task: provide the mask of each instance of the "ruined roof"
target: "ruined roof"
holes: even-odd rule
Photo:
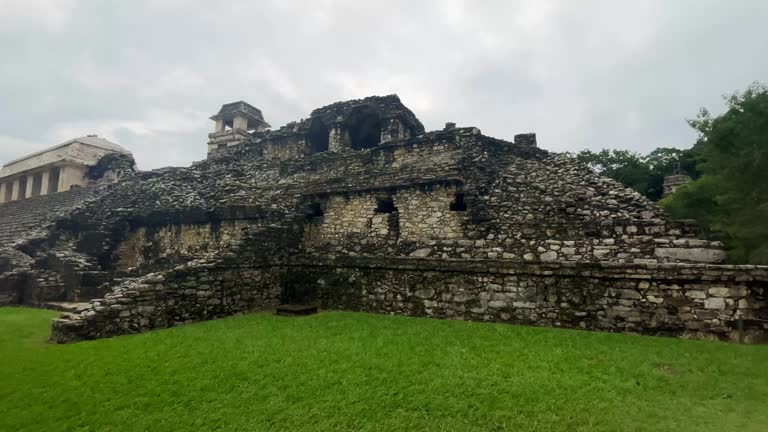
[[[311,114],[312,119],[318,118],[328,125],[345,121],[355,110],[363,107],[367,107],[375,112],[383,119],[399,118],[409,128],[414,136],[423,134],[425,130],[423,125],[409,108],[404,105],[396,94],[384,96],[372,96],[361,99],[338,102],[316,109]]]
[[[95,135],[89,135],[81,137],[75,138],[58,145],[27,155],[4,164],[0,172],[0,178],[5,177],[52,163],[63,161],[69,161],[89,165],[97,163],[101,156],[106,152],[110,152],[131,155],[131,152],[117,144]],[[84,145],[101,150],[93,154],[81,151],[76,144]]]
[[[218,113],[210,117],[211,120],[216,120],[222,118],[232,118],[234,115],[239,113],[257,120],[264,122],[263,114],[259,109],[242,100],[239,101],[222,105],[222,106]]]
[[[402,103],[398,96],[393,94],[386,96],[371,96],[365,98],[338,102],[313,110],[309,118],[291,122],[275,130],[251,132],[252,137],[257,140],[274,140],[279,138],[306,134],[314,120],[318,119],[327,126],[345,122],[358,109],[364,109],[375,112],[382,120],[396,118],[400,119],[411,132],[412,137],[426,133],[423,125],[412,111]]]

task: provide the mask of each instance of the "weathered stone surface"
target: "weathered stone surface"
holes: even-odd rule
[[[708,289],[709,295],[715,297],[742,297],[747,296],[749,292],[748,288],[744,287],[714,287]]]
[[[552,251],[547,251],[549,252],[542,253],[540,256],[540,260],[544,262],[552,262],[557,260],[558,259],[558,255],[556,252]]]
[[[699,248],[656,248],[654,253],[657,258],[665,258],[681,262],[706,263],[721,263],[725,261],[726,257],[725,253],[722,249]]]
[[[704,307],[708,309],[724,309],[725,307],[725,301],[721,298],[715,297],[713,298],[709,298],[704,301]]]
[[[415,297],[423,299],[428,299],[433,297],[435,292],[433,291],[435,290],[427,289],[421,289],[414,292]]]
[[[706,334],[728,339],[733,318],[750,316],[749,331],[763,331],[768,270],[759,267],[689,264],[683,262],[720,259],[722,246],[694,238],[697,230],[687,223],[670,221],[654,204],[615,181],[601,177],[569,156],[551,153],[534,146],[535,137],[521,134],[519,142],[507,142],[482,135],[476,127],[453,127],[429,133],[395,96],[337,103],[314,111],[309,118],[275,130],[255,132],[242,144],[212,151],[210,159],[186,168],[171,168],[139,174],[111,186],[108,192],[61,214],[56,223],[46,227],[19,245],[26,259],[6,262],[7,271],[0,274],[0,299],[10,303],[57,299],[76,300],[93,299],[92,307],[54,323],[53,339],[63,342],[137,332],[309,300],[330,308],[398,314],[674,335]],[[699,318],[698,311],[715,311],[716,318]]]

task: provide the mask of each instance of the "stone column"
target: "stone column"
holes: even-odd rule
[[[16,178],[13,182],[12,196],[11,200],[14,201],[19,199],[19,194],[20,178]]]
[[[335,125],[330,128],[329,137],[329,150],[333,152],[340,152],[349,149],[349,143],[346,135],[346,131],[339,125]]]
[[[248,129],[248,119],[240,115],[235,115],[233,122],[233,127],[231,127],[235,130],[239,129],[246,130]]]
[[[61,166],[60,168],[60,172],[58,190],[60,192],[64,192],[68,190],[69,190],[68,177],[67,172],[70,168],[67,166]]]
[[[31,174],[27,176],[27,185],[25,198],[30,198],[32,197],[34,180],[34,176],[35,175]]]
[[[399,119],[394,118],[384,122],[387,123],[382,127],[381,132],[380,142],[384,142],[406,138],[408,133],[407,129],[404,125]]]
[[[84,178],[86,169],[84,166],[74,165],[68,165],[64,166],[61,166],[59,186],[59,192],[65,192],[70,190],[73,185],[82,186],[86,186],[87,182]]]
[[[47,195],[48,193],[48,185],[50,177],[51,169],[47,169],[49,170],[44,171],[42,175],[42,182],[40,191],[40,195]]]
[[[221,132],[225,130],[224,121],[222,118],[218,118],[220,119],[215,120],[215,128],[214,132]]]
[[[0,182],[0,203],[2,203],[6,202],[6,184],[7,184],[4,180],[1,184]]]

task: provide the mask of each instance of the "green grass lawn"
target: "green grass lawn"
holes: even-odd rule
[[[0,431],[334,431],[338,430],[393,431],[768,431],[768,346],[744,346],[628,335],[347,313],[326,313],[304,318],[284,318],[261,313],[125,337],[66,345],[47,344],[51,311],[7,308],[0,309]]]

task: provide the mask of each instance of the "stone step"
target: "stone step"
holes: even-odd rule
[[[9,245],[23,238],[35,229],[52,222],[59,212],[69,210],[98,193],[96,188],[77,188],[69,191],[40,196],[12,202],[0,204],[0,246]]]
[[[90,303],[63,302],[49,302],[43,304],[43,307],[54,310],[64,312],[74,313],[85,309],[89,307]]]
[[[276,314],[282,316],[303,316],[315,314],[318,312],[318,306],[314,304],[285,304],[277,307],[276,310]]]

